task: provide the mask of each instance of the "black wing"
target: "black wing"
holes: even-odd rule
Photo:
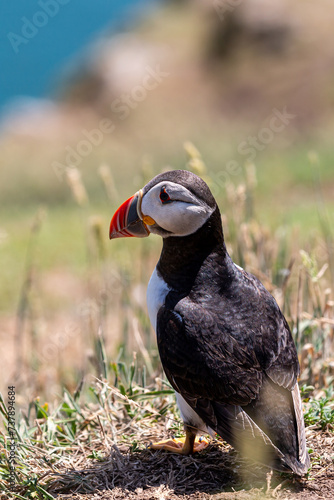
[[[169,300],[159,311],[157,321],[157,335],[160,354],[165,369],[174,375],[190,394],[195,394],[199,397],[204,396],[224,403],[246,405],[256,398],[262,385],[264,376],[268,377],[276,384],[290,390],[294,387],[299,371],[297,354],[290,330],[275,300],[256,278],[241,271],[239,277],[225,295],[216,295],[212,297],[208,294],[200,296],[196,292],[180,300],[173,308],[169,307]]]
[[[208,294],[199,295],[196,291],[180,301],[172,308],[168,307],[169,301],[159,311],[157,319],[157,335],[159,352],[167,377],[176,391],[180,393],[205,422],[235,447],[247,453],[247,446],[254,457],[254,438],[272,451],[284,470],[283,462],[298,473],[298,466],[290,463],[298,462],[301,453],[293,399],[291,391],[295,389],[299,368],[297,354],[289,328],[274,299],[256,278],[240,270],[238,278],[227,293],[213,298]],[[263,445],[259,456],[266,454]]]

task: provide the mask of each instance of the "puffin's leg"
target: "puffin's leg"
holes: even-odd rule
[[[149,447],[151,449],[161,449],[184,455],[189,455],[193,453],[198,452],[206,448],[209,443],[206,438],[202,437],[196,438],[196,431],[192,428],[186,426],[186,434],[185,438],[178,438],[170,439],[151,444]]]

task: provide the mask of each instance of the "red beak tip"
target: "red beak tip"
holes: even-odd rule
[[[125,237],[144,237],[150,235],[146,225],[140,218],[138,214],[137,208],[139,196],[138,192],[122,204],[116,211],[113,216],[110,224],[109,233],[109,238],[113,239]]]
[[[123,236],[123,235],[118,232],[118,231],[114,229],[110,229],[109,234],[109,238],[110,240],[119,238]]]

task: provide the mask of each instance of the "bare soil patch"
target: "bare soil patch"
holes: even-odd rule
[[[301,499],[305,500],[330,499],[334,498],[334,433],[326,432],[308,429],[308,445],[311,449],[312,468],[307,478],[297,479],[287,475],[274,472],[269,485],[268,468],[243,460],[231,447],[217,440],[201,453],[188,457],[179,456],[167,452],[145,450],[131,451],[128,446],[113,446],[109,456],[103,461],[90,461],[80,470],[73,470],[57,475],[47,490],[56,497],[63,499],[92,500],[98,498],[105,500],[118,499],[159,500],[197,500],[240,499],[275,498],[283,500]]]

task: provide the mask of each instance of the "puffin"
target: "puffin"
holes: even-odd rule
[[[241,454],[276,470],[301,476],[307,473],[310,464],[306,444],[302,404],[298,385],[299,365],[296,349],[289,326],[274,298],[257,278],[234,263],[226,250],[220,210],[207,184],[198,176],[188,170],[172,170],[157,175],[140,190],[123,203],[113,215],[110,225],[110,239],[125,237],[147,237],[152,233],[162,237],[162,252],[147,287],[147,303],[150,320],[156,334],[160,359],[167,378],[175,391],[177,404],[185,426],[185,438],[167,440],[152,444],[150,448],[167,450],[182,454],[191,454],[204,448],[209,442],[196,435],[217,434]]]

